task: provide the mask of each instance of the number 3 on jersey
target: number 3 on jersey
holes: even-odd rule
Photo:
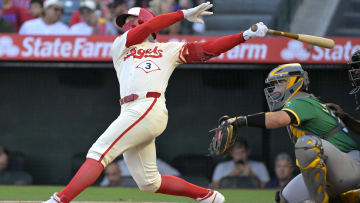
[[[139,64],[136,68],[138,68],[142,69],[145,73],[149,73],[157,70],[161,70],[160,69],[157,64],[156,65],[153,61],[149,60],[147,60]]]

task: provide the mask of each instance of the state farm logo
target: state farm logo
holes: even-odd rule
[[[21,55],[24,57],[33,57],[50,58],[54,57],[59,58],[59,57],[64,58],[100,58],[111,57],[111,42],[97,41],[92,41],[87,38],[83,37],[79,38],[64,38],[58,37],[54,38],[30,37],[25,37],[22,44],[23,48]]]
[[[360,44],[352,44],[352,40],[348,40],[340,44],[336,44],[332,49],[323,48],[318,46],[309,46],[309,48],[305,48],[303,43],[295,40],[288,41],[288,47],[280,51],[280,55],[282,59],[287,60],[311,61],[320,62],[337,62],[346,61],[350,60],[350,57],[355,51],[360,50]]]
[[[2,36],[4,37],[0,37],[0,56],[14,57],[18,56],[18,55],[20,51],[19,47],[14,44],[12,38],[7,36]]]
[[[301,42],[295,40],[291,40],[288,44],[288,47],[282,50],[280,54],[283,60],[292,60],[296,59],[301,60],[305,60],[309,59],[310,55],[310,52],[306,49],[304,48],[304,44]]]

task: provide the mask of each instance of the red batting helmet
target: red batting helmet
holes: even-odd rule
[[[120,28],[121,26],[122,30],[126,32],[127,31],[149,20],[155,16],[151,11],[144,8],[137,7],[133,7],[126,12],[124,13],[119,15],[116,19],[116,23]],[[128,16],[132,16],[136,17],[136,18],[126,23],[125,22],[127,17],[130,17]]]

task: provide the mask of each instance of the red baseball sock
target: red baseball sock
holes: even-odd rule
[[[93,159],[87,158],[78,171],[67,186],[57,195],[63,203],[67,203],[69,202],[85,189],[91,185],[95,182],[102,172],[104,168],[102,164],[99,162]]]
[[[208,189],[197,186],[177,177],[169,175],[161,175],[162,179],[160,187],[156,193],[168,194],[169,195],[184,196],[195,199],[198,198],[202,198],[207,195],[209,191]]]

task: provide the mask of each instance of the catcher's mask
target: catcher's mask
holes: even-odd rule
[[[267,86],[264,90],[266,98],[270,111],[274,111],[279,110],[299,91],[308,91],[309,79],[306,71],[304,71],[299,63],[293,63],[287,64],[280,65],[271,71],[265,81],[265,83]]]
[[[130,9],[127,12],[123,13],[116,17],[116,24],[120,27],[121,27],[124,32],[125,32],[153,18],[155,15],[154,13],[147,9],[138,7],[134,7]],[[129,17],[130,16],[134,16],[135,18],[127,22],[126,21],[127,17]],[[153,33],[153,37],[156,38],[156,33]]]
[[[357,51],[353,53],[351,57],[351,61],[348,63],[351,67],[350,71],[349,69],[348,71],[348,75],[353,87],[355,87],[348,93],[355,96],[356,106],[357,106],[356,109],[357,111],[360,107],[358,100],[358,96],[357,93],[359,92],[360,88],[360,50],[357,50]]]

